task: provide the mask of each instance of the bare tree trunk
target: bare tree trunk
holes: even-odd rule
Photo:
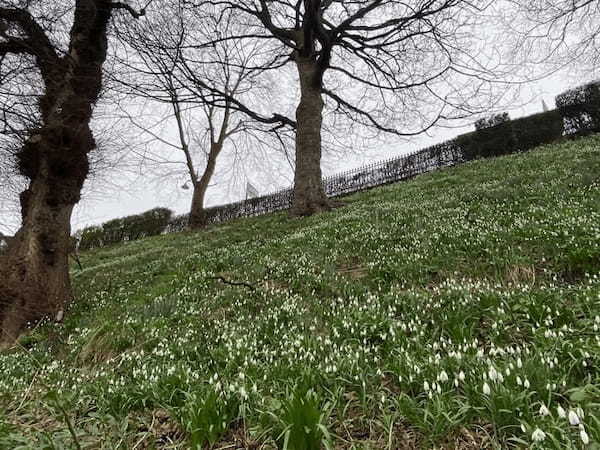
[[[68,262],[70,247],[70,221],[73,208],[80,199],[81,190],[89,171],[88,153],[96,147],[90,126],[93,106],[98,98],[102,84],[102,66],[106,58],[107,41],[106,32],[112,9],[112,3],[99,0],[82,0],[77,3],[68,56],[50,61],[43,72],[46,90],[39,102],[43,120],[40,128],[33,132],[18,154],[20,172],[30,180],[28,189],[21,194],[22,225],[9,246],[7,252],[0,261],[0,346],[11,344],[26,326],[48,317],[60,321],[68,303],[72,298]]]
[[[214,144],[211,149],[206,168],[201,178],[194,185],[194,189],[190,214],[189,227],[194,230],[204,228],[208,223],[208,218],[204,206],[205,196],[211,179],[215,171],[217,158],[222,149],[223,146],[218,144]]]
[[[38,321],[46,317],[61,318],[67,303],[72,299],[68,267],[68,256],[71,248],[70,219],[74,205],[79,201],[81,188],[88,172],[87,152],[94,146],[91,131],[84,125],[82,134],[62,128],[62,138],[77,144],[77,151],[68,152],[68,159],[63,159],[65,150],[52,141],[56,134],[43,131],[27,143],[21,155],[33,153],[46,155],[36,162],[35,176],[32,177],[29,188],[21,194],[22,226],[10,243],[0,269],[0,302],[0,342],[12,342],[28,323]]]
[[[12,342],[29,322],[34,322],[48,316],[55,318],[62,316],[66,303],[72,298],[68,269],[68,258],[70,243],[70,218],[74,204],[64,203],[54,204],[52,196],[53,185],[46,177],[36,180],[22,198],[26,199],[23,206],[26,214],[23,225],[11,243],[4,260],[4,270],[0,270],[0,276],[3,281],[0,287],[0,328],[4,334],[0,341]]]
[[[290,213],[297,216],[305,216],[332,209],[324,190],[322,184],[321,159],[321,139],[322,115],[324,104],[320,87],[317,82],[318,64],[310,58],[304,58],[297,56],[296,61],[299,74],[301,87],[301,99],[296,112],[297,123],[296,140],[296,165],[292,207]]]

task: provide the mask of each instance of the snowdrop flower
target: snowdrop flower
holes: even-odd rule
[[[520,357],[517,360],[517,368],[522,368],[522,361]]]
[[[579,417],[579,418],[583,419],[585,416],[583,409],[581,407],[577,407],[576,410],[576,412]]]
[[[580,426],[580,437],[584,445],[590,444],[589,443],[589,437],[583,426]]]
[[[487,382],[483,384],[483,392],[484,394],[489,396],[491,393],[490,387],[489,386]]]
[[[428,381],[424,381],[424,390],[427,392],[429,392],[430,388]]]
[[[532,440],[535,442],[540,442],[544,440],[546,436],[546,435],[540,428],[536,428],[532,434]]]
[[[529,389],[530,385],[529,381],[527,380],[529,379],[525,379],[523,383],[523,386],[527,389]]]
[[[447,374],[443,369],[442,372],[439,374],[438,379],[441,382],[447,382],[449,378]]]
[[[519,375],[518,377],[517,375],[516,380],[517,385],[522,386],[523,383]]]
[[[566,413],[564,409],[559,405],[557,408],[557,413],[560,418],[566,418]]]
[[[550,412],[546,406],[542,404],[539,410],[539,414],[542,416],[547,416],[551,413]]]
[[[568,415],[569,423],[574,426],[579,425],[580,423],[579,417],[575,411],[571,410],[570,410]]]
[[[458,378],[460,381],[464,381],[465,379],[465,375],[463,371],[460,371],[459,376],[458,374]]]

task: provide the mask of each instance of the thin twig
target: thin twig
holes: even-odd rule
[[[257,289],[254,285],[244,282],[237,282],[228,280],[221,276],[215,276],[213,277],[209,277],[208,279],[221,281],[222,283],[233,286],[242,286],[254,291]]]

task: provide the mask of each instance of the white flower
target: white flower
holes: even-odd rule
[[[447,374],[443,369],[442,372],[439,374],[438,379],[441,382],[447,382],[449,378]]]
[[[460,371],[459,376],[458,374],[458,378],[460,381],[464,381],[465,379],[465,375],[463,371]]]
[[[530,384],[528,379],[525,379],[523,383],[523,385],[527,390],[530,386]]]
[[[540,428],[536,428],[532,434],[532,440],[535,442],[540,442],[544,440],[546,436],[546,435]]]
[[[580,437],[584,445],[590,444],[589,443],[589,437],[584,428],[582,427],[580,430]]]
[[[542,404],[539,410],[539,414],[542,416],[547,416],[551,413],[550,412],[546,406]]]
[[[483,392],[484,394],[489,396],[491,392],[489,385],[488,386],[487,382],[483,384]]]
[[[569,423],[574,426],[581,424],[578,416],[576,412],[572,410],[570,410],[568,415]]]
[[[247,393],[244,387],[242,385],[239,392],[242,399],[246,400],[248,397]]]
[[[560,418],[566,418],[566,413],[564,409],[559,405],[557,408],[557,413]]]

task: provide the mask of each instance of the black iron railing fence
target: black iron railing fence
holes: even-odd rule
[[[324,178],[323,182],[324,190],[329,197],[339,197],[368,189],[374,187],[409,179],[420,174],[461,163],[465,160],[464,154],[455,141],[448,141],[406,155],[375,163]],[[251,217],[288,209],[291,207],[293,192],[291,188],[266,195],[217,207],[207,208],[208,224],[216,224],[243,217]],[[185,229],[188,221],[188,214],[172,218],[165,232],[177,232]]]

